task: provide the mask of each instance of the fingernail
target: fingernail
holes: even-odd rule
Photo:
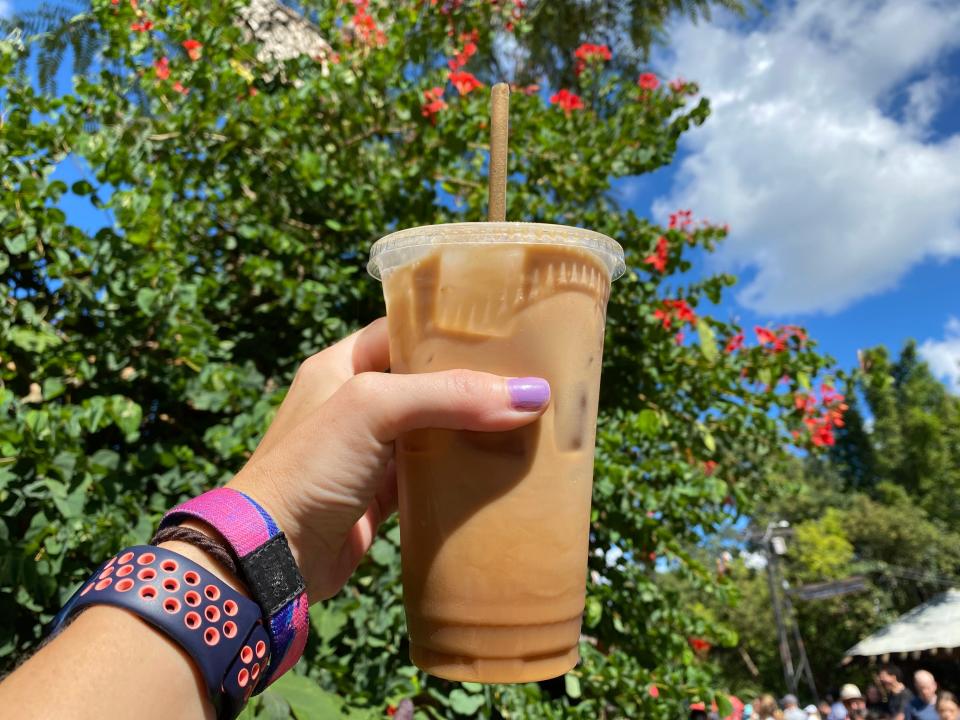
[[[507,385],[513,407],[518,410],[529,411],[536,411],[546,406],[550,398],[550,385],[545,379],[537,377],[524,377],[522,378],[512,378],[507,381]]]

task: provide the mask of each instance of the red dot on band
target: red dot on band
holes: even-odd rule
[[[184,575],[184,581],[189,585],[193,586],[198,584],[200,580],[199,576],[196,572],[192,571],[187,571]]]
[[[242,688],[246,686],[249,680],[250,675],[249,672],[246,668],[242,668],[238,673],[237,678],[238,685]]]
[[[90,583],[85,587],[81,593],[81,597],[87,594],[88,592],[94,588],[94,583]]]
[[[223,634],[226,638],[231,639],[236,636],[237,632],[237,628],[236,624],[232,621],[227,621],[223,626]]]
[[[193,591],[188,591],[184,597],[185,601],[188,605],[192,607],[196,607],[200,605],[201,601],[201,597],[197,592]]]
[[[204,641],[210,646],[214,646],[218,643],[220,638],[219,633],[216,629],[211,627],[207,629],[204,633]]]
[[[108,577],[96,583],[95,588],[98,591],[102,590],[110,586],[113,582],[112,578]]]
[[[229,616],[235,616],[238,611],[238,607],[237,603],[233,600],[228,599],[224,602],[223,607],[224,613]]]
[[[137,563],[141,565],[148,565],[154,562],[156,558],[155,554],[148,552],[141,555],[137,558]]]
[[[265,642],[261,640],[256,642],[255,650],[257,658],[261,658],[265,655],[266,647]]]
[[[151,600],[155,598],[157,594],[156,589],[152,586],[146,586],[140,589],[139,595],[142,599],[147,600]]]
[[[129,578],[124,578],[119,581],[115,587],[116,591],[121,592],[126,592],[130,590],[135,584],[133,580]]]
[[[241,651],[241,659],[244,664],[249,664],[253,657],[253,651],[251,647],[245,644]]]
[[[210,600],[215,601],[219,599],[220,595],[220,590],[216,586],[210,585],[206,585],[204,589],[204,593],[206,597]]]
[[[170,577],[165,579],[162,584],[164,589],[169,592],[175,592],[179,590],[180,585],[179,581],[175,578]]]
[[[119,563],[122,564],[128,563],[134,557],[134,553],[132,551],[128,551],[123,554],[119,559]]]
[[[259,664],[254,664],[251,670],[251,679],[256,681],[259,676],[261,669]]]
[[[117,571],[117,577],[124,577],[130,574],[134,569],[132,565],[126,564],[120,567]]]
[[[139,571],[137,576],[140,580],[145,581],[153,580],[157,574],[155,569],[151,568],[144,568]]]
[[[213,605],[208,605],[205,609],[204,614],[206,618],[209,622],[217,622],[220,618],[220,612],[218,608]]]
[[[107,568],[99,575],[99,579],[105,579],[105,578],[110,576],[113,572],[114,568],[112,566]]]
[[[175,572],[178,567],[178,563],[173,560],[169,559],[161,562],[161,568],[166,572]]]
[[[163,602],[163,607],[165,611],[171,614],[175,614],[179,612],[180,608],[180,601],[173,597],[169,597]]]
[[[201,624],[201,620],[200,615],[196,612],[193,611],[186,613],[184,620],[187,627],[191,629],[196,629]]]

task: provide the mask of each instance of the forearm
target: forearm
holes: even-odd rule
[[[104,605],[88,609],[53,640],[22,665],[0,685],[0,707],[17,717],[44,718],[106,719],[136,717],[145,720],[196,720],[214,717],[213,707],[207,698],[203,680],[190,656],[166,635],[126,610]],[[243,587],[224,567],[205,553],[186,543],[172,542],[160,545],[185,556],[212,572],[243,593]]]

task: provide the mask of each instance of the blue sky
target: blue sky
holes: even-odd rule
[[[915,338],[936,372],[960,392],[960,3],[943,0],[776,0],[746,21],[721,14],[711,23],[674,22],[669,48],[656,52],[651,67],[664,79],[680,76],[699,82],[715,111],[705,125],[687,134],[674,164],[651,175],[617,181],[616,194],[626,206],[664,222],[671,209],[690,208],[696,216],[731,225],[730,238],[704,269],[736,272],[742,281],[719,311],[749,326],[783,322],[805,325],[842,367],[854,365],[857,349],[883,344],[898,350],[908,338]],[[77,197],[64,207],[80,227],[98,227],[111,219]],[[74,162],[58,175],[68,182],[81,177],[84,169]],[[0,2],[0,12],[33,8],[36,2]]]

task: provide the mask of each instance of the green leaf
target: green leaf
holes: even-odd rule
[[[155,306],[160,296],[160,291],[153,288],[144,287],[139,289],[136,295],[136,303],[144,315],[152,315],[155,310]]]
[[[336,695],[320,688],[315,681],[293,672],[288,672],[271,685],[271,690],[288,704],[297,720],[325,720],[343,717],[342,712],[344,705],[343,700]]]
[[[484,685],[480,683],[468,682],[462,682],[461,685],[467,692],[472,693],[479,693],[484,691]]]
[[[329,644],[340,632],[349,620],[347,613],[335,607],[318,604],[310,608],[309,613],[311,624],[321,641],[325,644]]]
[[[596,627],[602,616],[603,607],[601,602],[596,597],[588,597],[586,602],[585,613],[585,623],[588,628]]]
[[[799,371],[796,375],[797,381],[800,387],[807,391],[811,391],[811,383],[809,375],[803,371]]]
[[[723,693],[719,693],[714,696],[714,700],[717,706],[717,710],[720,717],[726,717],[732,714],[733,708],[731,703],[727,695]]]
[[[325,219],[325,225],[332,230],[336,232],[342,231],[343,227],[341,223],[333,219]]]
[[[771,386],[771,370],[765,367],[760,369],[757,374],[759,380],[764,386],[769,387]]]
[[[564,677],[566,694],[570,697],[575,699],[581,697],[582,691],[579,677],[573,673],[567,673]]]
[[[716,442],[714,437],[707,427],[703,423],[697,422],[696,427],[701,437],[703,443],[708,452],[712,454],[716,451]]]
[[[65,385],[61,378],[46,378],[43,383],[42,390],[44,401],[49,401],[61,395],[65,389]]]
[[[370,556],[377,564],[389,567],[395,565],[397,560],[397,551],[395,546],[387,540],[380,538],[373,545],[370,550]]]
[[[138,432],[142,419],[142,408],[136,403],[130,399],[122,396],[114,396],[109,407],[109,415],[114,422],[124,433],[128,438],[134,435]]]
[[[650,436],[656,436],[660,428],[660,420],[657,412],[648,408],[641,410],[637,417],[637,426],[639,431],[644,434]]]
[[[458,714],[468,716],[474,716],[480,708],[485,705],[486,699],[484,695],[468,694],[459,688],[452,691],[449,696],[450,707]]]
[[[700,349],[705,358],[710,362],[714,362],[717,356],[717,348],[715,335],[713,330],[707,322],[700,317],[697,321],[697,329],[700,345]]]

